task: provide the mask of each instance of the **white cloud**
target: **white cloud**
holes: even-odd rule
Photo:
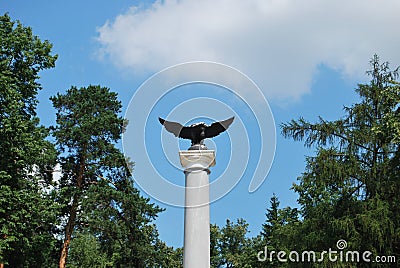
[[[375,53],[395,64],[400,64],[400,36],[397,29],[400,24],[400,0],[323,0],[251,0],[247,1],[219,0],[158,1],[147,8],[132,7],[129,11],[116,17],[98,29],[102,55],[107,57],[117,66],[138,71],[145,70],[155,72],[174,64],[195,60],[217,61],[235,67],[251,77],[269,97],[285,99],[296,99],[309,90],[313,75],[321,63],[342,71],[345,76],[356,77],[364,73],[368,65],[368,61]]]

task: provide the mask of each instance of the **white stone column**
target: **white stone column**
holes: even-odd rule
[[[184,228],[184,245],[183,268],[210,268],[210,233],[209,188],[209,179],[210,167],[215,165],[215,152],[212,150],[188,150],[179,152],[181,164],[185,169],[185,205]]]

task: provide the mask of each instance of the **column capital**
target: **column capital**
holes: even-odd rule
[[[179,151],[180,162],[183,168],[184,166],[185,170],[195,170],[200,169],[205,170],[209,168],[210,167],[215,166],[216,162],[215,157],[215,151],[213,150],[187,150],[185,151]]]

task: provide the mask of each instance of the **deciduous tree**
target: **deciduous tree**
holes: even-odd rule
[[[46,140],[48,132],[44,127],[39,125],[39,120],[36,115],[37,94],[41,87],[38,81],[40,71],[54,67],[57,56],[51,54],[52,45],[47,41],[42,41],[32,33],[31,28],[25,27],[19,22],[12,21],[8,14],[0,16],[0,169],[0,263],[5,263],[13,267],[30,266],[30,267],[46,265],[46,261],[51,255],[55,245],[55,241],[50,228],[55,222],[55,204],[47,192],[43,191],[51,182],[51,174],[55,161],[56,154],[53,146]]]

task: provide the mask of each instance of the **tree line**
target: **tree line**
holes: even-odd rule
[[[82,88],[72,87],[63,94],[58,94],[50,98],[56,113],[56,124],[48,128],[41,126],[36,113],[37,94],[42,88],[39,82],[39,71],[55,67],[57,56],[52,54],[50,42],[41,40],[32,33],[32,29],[13,20],[6,14],[0,17],[0,153],[0,266],[17,267],[175,267],[174,260],[179,259],[180,253],[159,239],[154,220],[163,209],[150,203],[149,199],[142,197],[134,186],[131,171],[134,163],[126,159],[116,145],[127,123],[120,115],[122,106],[116,94],[106,87],[91,85]],[[61,177],[55,180],[53,174],[57,163],[62,167]]]
[[[5,15],[0,17],[0,267],[182,267],[182,248],[173,248],[160,240],[154,220],[164,210],[140,195],[133,183],[132,172],[135,163],[124,157],[117,145],[128,122],[120,116],[122,106],[116,94],[106,87],[95,85],[79,88],[73,87],[50,98],[56,113],[56,124],[47,128],[42,126],[36,113],[37,95],[42,88],[38,76],[42,70],[54,68],[57,58],[49,41],[42,41],[27,27]],[[376,54],[370,61],[370,83],[358,85],[359,102],[343,109],[345,116],[331,122],[321,118],[313,123],[301,118],[279,125],[284,137],[303,142],[305,146],[315,148],[316,154],[305,159],[305,169],[291,189],[298,194],[298,208],[280,208],[278,196],[272,196],[266,210],[265,221],[258,236],[249,237],[246,219],[227,220],[225,226],[211,225],[211,267],[371,267],[380,263],[350,262],[334,262],[322,256],[327,249],[336,248],[339,240],[344,240],[346,251],[371,252],[372,256],[392,256],[390,265],[396,266],[400,258],[400,88],[398,80],[398,69],[392,70],[387,62],[381,63]],[[317,261],[310,259],[300,262],[282,260],[277,255],[288,257],[293,250],[299,252],[313,250]],[[55,181],[53,174],[58,163],[63,174]],[[276,252],[272,257],[264,256],[268,252]]]

